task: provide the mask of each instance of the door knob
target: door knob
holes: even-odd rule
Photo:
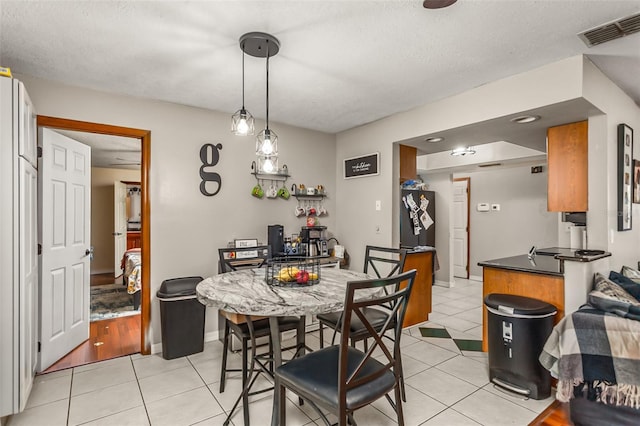
[[[93,259],[93,255],[94,251],[93,247],[91,247],[85,250],[85,256],[90,256],[90,259]]]

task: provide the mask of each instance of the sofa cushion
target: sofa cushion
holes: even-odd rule
[[[627,266],[623,266],[621,271],[622,275],[623,275],[628,278],[639,284],[640,284],[640,271],[637,270]]]
[[[599,309],[622,317],[636,320],[640,320],[640,301],[637,300],[620,286],[599,273],[596,273],[594,279],[594,290],[589,293],[588,298],[589,304]]]
[[[616,272],[612,270],[609,275],[609,280],[610,280],[619,285],[637,300],[640,300],[640,284],[632,279],[622,274]]]

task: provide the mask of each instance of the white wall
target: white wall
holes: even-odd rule
[[[91,245],[94,250],[94,256],[91,262],[91,274],[114,272],[115,267],[114,254],[114,238],[112,234],[114,230],[114,181],[140,181],[140,170],[133,170],[92,167],[91,174]]]
[[[337,231],[357,265],[362,264],[364,245],[373,242],[385,245],[395,245],[400,241],[394,233],[397,222],[397,215],[392,214],[392,207],[399,194],[399,184],[394,175],[393,143],[422,135],[468,125],[577,98],[581,95],[583,57],[577,56],[553,63],[524,73],[509,77],[415,109],[388,117],[369,124],[342,132],[337,135],[336,159],[338,216],[340,220],[336,225]],[[342,160],[346,158],[369,153],[378,150],[381,154],[380,175],[368,178],[342,180]],[[382,212],[373,212],[374,200],[382,200]],[[372,233],[381,220],[381,235]]]
[[[361,256],[365,243],[374,238],[382,243],[396,242],[390,229],[394,227],[393,215],[385,213],[374,215],[369,209],[375,199],[381,199],[384,207],[397,199],[398,185],[393,176],[393,161],[386,158],[393,155],[392,145],[396,142],[449,129],[473,124],[583,97],[595,105],[593,113],[589,120],[589,200],[588,231],[590,248],[605,248],[613,253],[612,267],[617,268],[624,263],[633,265],[640,256],[640,227],[636,224],[633,231],[617,232],[616,227],[615,134],[617,124],[625,122],[636,130],[640,128],[640,108],[587,60],[581,56],[576,56],[472,89],[463,93],[338,134],[336,165],[341,168],[343,158],[380,150],[382,160],[380,177],[362,179],[358,182],[338,180],[337,195],[340,220],[336,228],[343,237],[341,241],[357,256]],[[382,235],[371,236],[370,232],[379,220],[388,221],[382,224]],[[633,205],[633,211],[637,223],[640,218],[640,205]],[[437,253],[448,251],[448,247],[438,247],[442,241],[436,241]],[[640,147],[637,140],[633,151],[637,159]],[[507,254],[522,254],[525,248]],[[609,243],[612,232],[615,242]]]
[[[217,249],[235,238],[257,238],[265,243],[267,224],[283,224],[287,233],[298,232],[304,220],[293,215],[296,200],[256,199],[249,194],[256,181],[251,174],[251,163],[255,158],[255,145],[253,137],[236,137],[229,132],[230,115],[222,113],[174,104],[99,92],[60,84],[27,76],[17,76],[24,82],[39,114],[151,130],[151,159],[149,189],[151,208],[151,343],[161,342],[158,304],[155,294],[162,281],[169,278],[194,275],[209,276],[216,273]],[[279,134],[280,165],[287,164],[292,178],[286,183],[324,184],[328,195],[326,206],[330,215],[322,218],[322,224],[335,231],[336,205],[335,136],[270,122],[270,127]],[[222,188],[217,196],[205,197],[199,192],[199,150],[204,143],[223,143],[220,161],[213,169],[222,176]],[[207,314],[206,332],[217,331],[217,314],[210,308]],[[265,124],[258,122],[255,127],[260,128]]]
[[[482,277],[482,267],[478,266],[478,262],[526,253],[533,244],[539,248],[557,246],[558,238],[558,228],[557,213],[547,212],[547,172],[531,174],[529,165],[467,173],[454,174],[454,178],[470,177],[470,251],[469,266],[470,276]],[[477,203],[500,204],[500,211],[478,212]]]
[[[640,108],[628,96],[589,61],[584,59],[584,97],[605,114],[595,113],[589,121],[589,209],[587,220],[589,247],[597,249],[605,248],[613,254],[610,263],[612,269],[619,270],[622,265],[636,266],[640,256],[640,204],[632,204],[632,231],[617,231],[617,126],[623,122],[634,129],[634,159],[640,158]]]

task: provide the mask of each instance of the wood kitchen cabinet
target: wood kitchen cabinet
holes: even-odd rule
[[[141,246],[141,232],[137,231],[133,231],[135,232],[127,232],[127,250],[131,249],[132,248],[140,248]]]
[[[488,294],[496,293],[517,295],[541,300],[555,306],[558,311],[554,319],[554,325],[564,316],[564,278],[561,276],[555,276],[502,269],[483,266],[483,302]],[[487,308],[483,305],[482,351],[488,351],[488,334],[487,330],[488,318]]]
[[[399,154],[400,184],[407,180],[415,179],[417,175],[417,148],[399,144]]]
[[[428,316],[432,309],[432,291],[434,268],[434,258],[435,252],[429,251],[427,252],[420,252],[408,253],[406,257],[403,272],[416,269],[416,276],[414,282],[407,309],[403,323],[403,327],[408,327],[428,320]]]
[[[548,180],[548,211],[559,212],[586,212],[588,208],[588,121],[583,121],[549,128],[547,132]]]

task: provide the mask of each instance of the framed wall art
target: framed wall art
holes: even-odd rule
[[[640,160],[634,160],[633,163],[634,164],[633,171],[633,203],[640,203]]]
[[[632,158],[633,154],[633,129],[625,124],[619,124],[618,127],[618,220],[618,231],[632,230],[632,204],[634,200],[634,162]]]
[[[379,153],[374,153],[362,156],[345,159],[344,162],[343,175],[345,179],[368,176],[379,174]]]

